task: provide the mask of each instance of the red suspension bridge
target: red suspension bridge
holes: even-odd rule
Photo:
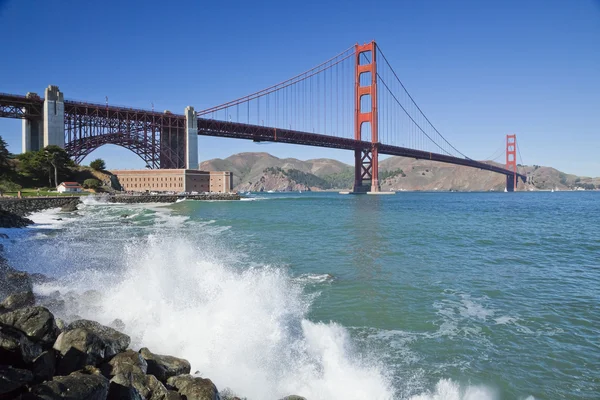
[[[245,139],[257,142],[276,142],[352,150],[355,155],[355,192],[379,192],[378,155],[393,155],[462,165],[507,175],[507,190],[513,191],[519,178],[525,182],[526,177],[517,171],[517,145],[515,135],[507,135],[505,167],[471,159],[457,149],[438,130],[415,102],[377,44],[371,42],[363,45],[355,45],[312,69],[278,84],[226,103],[197,112],[189,106],[183,115],[122,107],[65,100],[56,86],[47,87],[44,99],[32,93],[25,96],[0,94],[0,117],[23,118],[23,151],[37,150],[52,143],[64,147],[76,162],[80,162],[94,150],[105,144],[115,144],[129,149],[142,158],[150,168],[197,168],[197,135]]]

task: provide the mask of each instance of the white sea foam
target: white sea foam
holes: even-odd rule
[[[91,269],[69,274],[62,280],[37,288],[37,294],[50,294],[54,290],[83,292],[89,289],[98,289],[102,295],[88,297],[85,303],[64,313],[63,318],[73,314],[108,324],[117,317],[126,323],[125,331],[132,337],[132,347],[148,346],[152,351],[188,358],[193,370],[212,379],[220,389],[228,387],[241,396],[250,399],[278,399],[290,394],[298,394],[311,399],[392,399],[394,395],[391,383],[383,372],[385,368],[374,359],[361,356],[356,350],[347,330],[336,323],[313,323],[306,318],[312,298],[303,294],[303,284],[291,278],[285,268],[265,267],[234,268],[228,263],[230,248],[216,244],[211,247],[197,245],[197,241],[181,236],[181,230],[161,229],[136,241],[130,241],[122,250],[125,254],[113,260],[124,264],[121,272],[110,272]],[[156,216],[158,225],[171,228],[187,224],[187,219],[166,212]]]
[[[446,379],[442,379],[437,383],[434,391],[418,395],[411,397],[411,400],[494,400],[499,397],[494,389],[484,386],[470,386],[462,387],[454,381]]]
[[[192,221],[186,216],[174,215],[169,208],[126,204],[122,209],[142,213],[141,208],[154,210],[146,216],[155,221],[145,234],[132,241],[121,225],[108,242],[105,238],[94,244],[105,254],[113,254],[108,262],[112,267],[108,270],[90,268],[68,273],[63,279],[36,287],[37,294],[48,295],[59,289],[63,294],[71,290],[81,294],[90,289],[97,289],[101,295],[86,296],[60,316],[69,319],[73,314],[109,325],[116,317],[122,320],[135,348],[146,346],[155,352],[187,358],[192,364],[192,370],[212,379],[220,389],[230,388],[241,397],[252,399],[278,399],[290,394],[298,394],[310,399],[394,399],[400,397],[393,387],[383,355],[374,353],[372,359],[359,352],[347,329],[337,323],[314,323],[307,318],[313,297],[303,293],[304,285],[330,283],[331,275],[306,274],[292,279],[285,268],[269,267],[250,260],[241,268],[231,260],[246,259],[244,254],[235,255],[226,243],[219,244],[219,236],[227,227],[218,226],[214,221]],[[380,336],[415,369],[403,373],[403,389],[411,387],[409,393],[419,393],[428,381],[418,366],[419,357],[407,347],[416,338],[414,333],[398,331]],[[411,397],[412,400],[494,400],[498,396],[490,387],[463,385],[442,378],[431,391]],[[494,314],[475,300],[464,297],[450,304],[440,304],[439,313],[450,325],[428,335],[435,337],[448,330],[456,332],[459,318],[483,320]],[[123,219],[121,209],[96,203],[84,203],[82,224],[75,224],[69,229],[87,229],[84,225],[102,226]],[[78,244],[76,240],[62,243],[65,253],[76,254]],[[122,235],[123,243],[113,242]],[[53,262],[60,263],[60,253]]]

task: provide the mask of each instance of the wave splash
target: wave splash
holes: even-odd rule
[[[90,271],[71,275],[61,290],[74,290],[80,293],[93,287],[100,293],[90,299],[91,303],[66,312],[108,324],[117,318],[124,322],[126,331],[132,338],[132,348],[146,346],[155,352],[183,357],[191,362],[192,370],[212,379],[221,390],[227,387],[240,396],[252,399],[277,399],[290,394],[297,394],[312,399],[393,399],[393,390],[381,364],[358,355],[345,328],[335,323],[314,323],[305,318],[310,306],[310,298],[302,294],[302,286],[279,268],[267,267],[236,269],[219,262],[223,248],[199,248],[186,239],[162,236],[158,233],[125,247],[124,271],[104,274]]]

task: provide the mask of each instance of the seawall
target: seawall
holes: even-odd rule
[[[6,198],[0,199],[0,210],[23,217],[29,214],[51,208],[61,207],[74,202],[79,203],[81,199],[77,196],[65,196],[63,197],[29,197],[20,199],[10,198]]]
[[[118,195],[110,196],[107,200],[112,203],[172,203],[182,199],[211,201],[224,200],[240,200],[241,196],[237,194],[229,193],[216,193],[212,194],[184,195]]]

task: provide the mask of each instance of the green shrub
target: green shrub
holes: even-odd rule
[[[99,180],[95,179],[91,178],[93,179],[86,179],[83,184],[84,188],[93,189],[95,190],[101,186],[101,182]]]
[[[90,163],[90,167],[95,170],[99,171],[104,170],[106,169],[106,165],[104,160],[100,159],[96,159]]]

